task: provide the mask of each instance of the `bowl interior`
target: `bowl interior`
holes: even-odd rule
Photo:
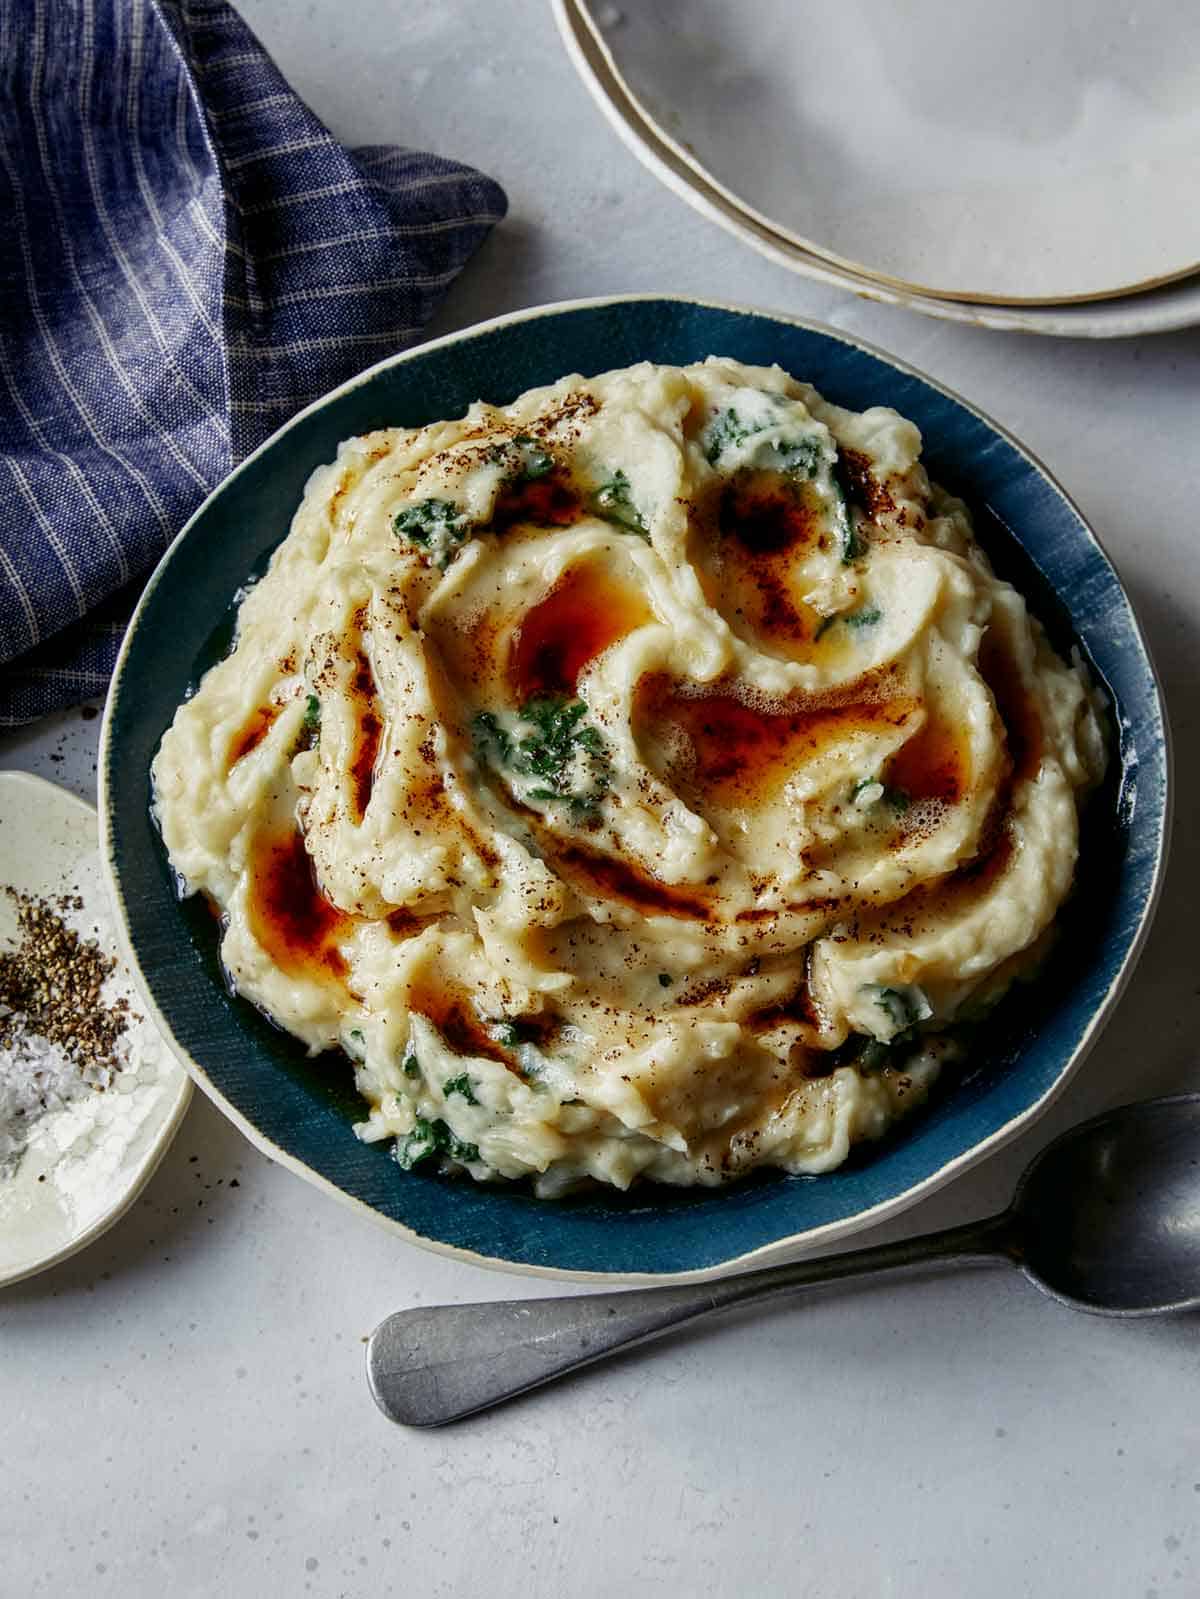
[[[846,1231],[867,1213],[913,1198],[951,1165],[1033,1112],[1063,1078],[1103,1017],[1140,942],[1155,896],[1166,810],[1166,743],[1160,699],[1141,635],[1113,569],[1069,500],[1023,451],[979,414],[926,379],[829,332],[754,313],[667,299],[636,299],[583,305],[507,319],[397,359],[304,413],[244,464],[202,507],[161,565],[136,616],[108,703],[103,780],[109,857],[132,951],[147,988],[182,1053],[268,1146],[420,1238],[498,1262],[570,1273],[661,1274],[704,1271],[786,1239]],[[1025,593],[1061,652],[1079,645],[1112,698],[1115,760],[1087,815],[1078,884],[1056,951],[1038,981],[1014,989],[989,1022],[965,1073],[952,1076],[933,1103],[838,1171],[815,1179],[764,1175],[723,1190],[634,1189],[539,1202],[521,1188],[400,1171],[384,1147],[363,1145],[351,1130],[363,1109],[341,1055],[314,1057],[223,986],[211,918],[201,902],[181,902],[149,812],[149,765],[160,738],[189,686],[230,647],[235,593],[284,537],[309,474],[348,436],[386,425],[416,425],[460,413],[477,397],[500,403],[569,372],[592,374],[641,361],[684,364],[712,353],[785,368],[846,407],[890,404],[921,426],[930,474],[967,500],[994,566]]]

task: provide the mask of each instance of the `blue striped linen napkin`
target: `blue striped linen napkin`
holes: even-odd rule
[[[301,406],[419,335],[450,282],[507,207],[496,183],[459,163],[396,147],[346,150],[298,98],[239,16],[222,0],[0,0],[0,240],[0,725],[15,725],[103,692],[140,582],[191,511],[228,470]]]

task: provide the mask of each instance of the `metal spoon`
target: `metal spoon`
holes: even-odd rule
[[[939,1263],[1003,1261],[1017,1266],[1041,1291],[1075,1309],[1116,1317],[1161,1314],[1200,1307],[1200,1093],[1127,1106],[1090,1120],[1054,1141],[1027,1167],[1008,1210],[992,1218],[902,1241],[696,1284],[553,1299],[420,1308],[392,1314],[377,1327],[367,1346],[368,1378],[375,1401],[389,1418],[412,1426],[433,1426],[465,1417],[623,1349],[716,1313],[843,1278]]]

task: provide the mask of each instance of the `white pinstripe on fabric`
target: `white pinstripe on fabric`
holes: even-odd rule
[[[408,278],[387,277],[369,283],[357,281],[271,295],[270,303],[276,306],[307,303],[315,300],[394,293],[397,288],[408,285],[412,280]],[[226,303],[235,308],[243,310],[260,308],[266,302],[259,298],[252,301],[227,295]],[[420,330],[417,326],[407,330],[412,334]]]
[[[18,491],[35,516],[48,540],[54,546],[71,587],[77,604],[82,607],[84,594],[76,572],[61,546],[56,530],[35,496],[26,476],[19,463],[14,457],[8,456],[5,462],[17,483]],[[18,584],[23,589],[25,585]]]
[[[130,136],[130,153],[140,194],[154,225],[156,242],[172,264],[176,277],[214,343],[219,343],[220,331],[212,321],[191,276],[171,240],[148,178],[137,133],[140,104],[140,74],[134,73],[131,80],[131,91],[127,103],[127,125]],[[140,37],[142,14],[136,6],[133,13],[137,30],[136,38]],[[87,15],[91,16],[94,0],[81,0]],[[135,44],[135,62],[137,57],[137,48]]]
[[[93,140],[84,136],[83,150],[91,184],[91,197],[95,212],[115,260],[138,302],[154,340],[177,380],[203,409],[217,428],[223,428],[223,416],[190,381],[175,360],[162,327],[139,283],[107,211],[97,172]],[[142,194],[154,223],[159,244],[176,269],[176,276],[213,341],[217,342],[219,335],[164,229],[161,217],[150,193],[136,138],[137,96],[130,98],[128,116],[131,136],[129,141]],[[84,21],[83,50],[85,73],[80,86],[81,107],[87,125],[95,60],[93,0],[81,0]]]
[[[396,186],[394,192],[399,195],[408,195],[435,188],[445,188],[463,185],[470,181],[469,174],[449,173],[412,180]],[[371,170],[379,163],[372,163]]]
[[[29,408],[3,346],[0,340],[0,372],[9,394],[10,402],[42,450],[58,462],[76,485],[100,526],[107,525],[112,531],[115,550],[123,565],[125,580],[130,575],[125,562],[124,552],[109,519],[77,461],[64,452],[57,449],[46,439],[43,429]],[[77,598],[82,600],[82,588],[77,575],[52,523],[43,517],[39,505],[37,514],[47,538],[59,559],[64,573]],[[24,498],[32,498],[32,492],[14,456],[7,456],[7,463],[17,479]]]
[[[221,111],[210,109],[207,114],[211,120],[219,126],[226,127],[234,121],[263,111],[274,105],[283,104],[294,105],[295,97],[289,90],[281,90],[259,99],[252,101]]]
[[[34,73],[30,88],[30,101],[34,131],[42,158],[49,192],[59,218],[64,259],[70,268],[78,286],[82,304],[112,371],[136,407],[151,421],[135,385],[119,359],[101,316],[85,286],[75,263],[74,249],[61,198],[54,181],[45,122],[41,112],[41,68],[44,63],[42,24],[46,21],[45,0],[33,0],[35,11]],[[93,431],[97,444],[102,444],[145,488],[148,498],[152,499],[165,528],[169,525],[165,505],[138,468],[120,451],[102,439],[93,417],[63,370],[63,379],[75,403]],[[170,434],[163,434],[163,445],[201,489],[207,488],[204,478],[186,458]],[[91,129],[83,128],[85,142],[91,135]]]
[[[25,586],[4,547],[0,543],[0,563],[3,567],[25,616],[28,630],[28,643],[26,647],[30,647],[37,642],[39,635],[36,615]],[[19,492],[26,498],[26,487],[11,457],[6,457],[5,463],[16,478]],[[34,501],[33,508],[39,520],[42,521],[42,513]]]
[[[262,161],[276,159],[280,156],[326,147],[327,142],[326,138],[308,138],[274,146],[268,149],[251,151],[239,156],[227,157],[224,164],[228,170],[238,170]]]
[[[96,446],[125,466],[118,453],[109,450],[97,433],[85,407],[80,403],[64,367],[39,306],[27,239],[23,231],[22,205],[18,194],[18,214],[16,222],[26,274],[26,282],[35,324],[46,350],[47,357],[60,382],[92,436]],[[99,524],[106,529],[122,570],[122,581],[127,580],[129,573],[120,543],[106,513],[97,505]],[[134,473],[135,479],[144,489],[147,500],[166,528],[165,509],[149,485]],[[65,574],[71,579],[71,563],[55,537],[52,542]],[[0,141],[0,161],[12,182],[12,171],[7,152]],[[16,392],[9,382],[10,392]]]
[[[130,577],[145,570],[209,486],[299,407],[419,332],[457,271],[504,209],[504,195],[479,173],[416,151],[345,151],[296,97],[231,6],[218,0],[0,0],[0,57],[11,92],[0,96],[0,194],[10,191],[0,244],[0,447],[7,466],[0,484],[0,726],[97,692],[114,657]],[[102,617],[83,614],[103,597]]]
[[[288,357],[300,350],[312,350],[335,349],[348,345],[355,346],[374,346],[382,344],[397,347],[402,340],[403,332],[389,331],[384,333],[347,335],[339,334],[324,336],[312,335],[292,340],[280,345],[246,344],[230,341],[230,349],[235,353],[252,355],[259,358]]]

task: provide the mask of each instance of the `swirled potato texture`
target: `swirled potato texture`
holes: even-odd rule
[[[888,408],[845,412],[785,373],[715,358],[687,369],[640,366],[529,392],[504,409],[478,403],[460,420],[352,439],[311,480],[288,535],[240,606],[235,647],[180,708],[154,761],[155,808],[169,855],[188,890],[207,894],[221,914],[222,957],[234,986],[315,1052],[338,1046],[354,1061],[366,1140],[390,1140],[401,1166],[436,1162],[558,1193],[584,1179],[715,1184],[762,1164],[801,1174],[827,1171],[918,1103],[958,1052],[955,1024],[980,1014],[1043,955],[1077,865],[1079,801],[1104,773],[1103,712],[1082,667],[1056,656],[1017,591],[993,575],[963,505],[928,482],[917,429]]]

